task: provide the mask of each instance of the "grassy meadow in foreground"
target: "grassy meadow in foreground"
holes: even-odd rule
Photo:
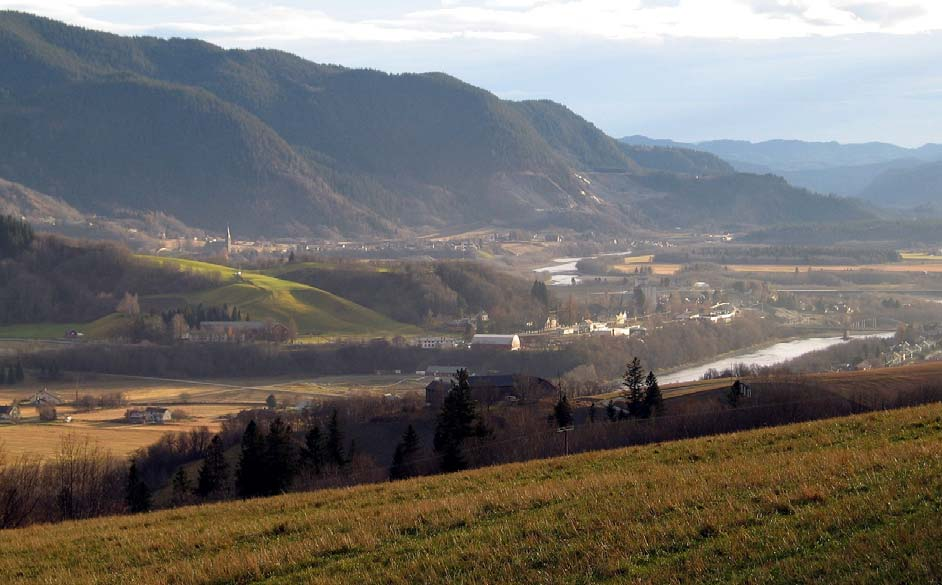
[[[607,451],[394,483],[359,487],[0,532],[0,572],[9,582],[158,583],[402,583],[425,582],[466,583],[710,582],[721,583],[868,582],[937,583],[942,574],[942,405],[927,406],[658,445]]]

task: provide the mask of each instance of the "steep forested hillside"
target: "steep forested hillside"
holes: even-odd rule
[[[886,170],[874,179],[872,183],[862,192],[862,196],[877,203],[895,207],[919,206],[928,204],[935,205],[937,209],[942,207],[942,161],[920,165],[912,168]]]
[[[620,229],[639,220],[635,198],[648,189],[628,180],[613,191],[586,182],[585,172],[643,175],[650,170],[697,175],[730,174],[730,168],[715,158],[676,149],[634,149],[624,147],[563,106],[547,101],[510,102],[443,74],[391,74],[316,64],[283,52],[267,50],[225,50],[198,40],[131,38],[91,31],[21,13],[0,13],[0,177],[57,198],[81,211],[105,214],[120,210],[164,212],[194,226],[217,230],[228,222],[242,234],[393,235],[422,229],[486,224]],[[779,184],[771,181],[758,190],[757,206],[766,192],[789,196]],[[771,216],[778,221],[799,220],[787,208]]]

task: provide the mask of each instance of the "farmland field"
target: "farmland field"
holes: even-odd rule
[[[942,404],[669,443],[599,452],[405,481],[77,522],[60,531],[41,526],[0,533],[0,572],[11,582],[76,583],[371,583],[447,582],[451,583],[730,582],[795,583],[935,582],[942,573],[942,522]]]
[[[120,393],[129,405],[82,412],[67,404],[56,409],[60,419],[53,422],[40,422],[34,407],[23,407],[22,421],[18,424],[0,424],[0,441],[11,455],[25,454],[47,458],[55,455],[64,436],[72,434],[116,455],[126,455],[157,441],[162,434],[203,426],[214,430],[220,427],[221,418],[249,408],[263,408],[268,395],[274,395],[280,403],[289,406],[304,400],[322,400],[360,396],[381,396],[387,393],[399,395],[421,391],[429,380],[416,376],[392,375],[333,376],[299,380],[291,378],[272,378],[252,380],[179,381],[115,376],[96,376],[92,379],[73,383],[48,384],[49,390],[71,402],[76,396]],[[162,425],[129,425],[124,420],[125,409],[133,406],[161,406],[185,412],[189,418]],[[44,386],[33,384],[22,387],[7,388],[0,386],[0,405],[26,399]],[[71,422],[64,422],[66,416],[72,416]]]
[[[627,261],[622,264],[614,264],[611,268],[616,271],[628,274],[633,272],[640,267],[650,267],[655,275],[667,276],[675,274],[683,268],[683,264],[671,263],[663,263],[638,261],[630,262]]]

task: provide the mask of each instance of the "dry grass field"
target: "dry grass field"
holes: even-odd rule
[[[8,583],[418,583],[789,583],[934,583],[942,574],[942,404],[656,445],[599,452],[406,481],[70,523],[0,532],[0,572]]]
[[[611,268],[619,272],[628,274],[633,272],[640,267],[650,267],[655,275],[667,276],[675,274],[681,270],[683,266],[682,264],[649,262],[636,261],[630,262],[626,261],[625,263],[613,265]]]
[[[356,396],[381,396],[387,393],[399,395],[423,390],[429,380],[416,376],[391,375],[379,376],[336,376],[299,380],[291,378],[273,378],[254,380],[179,381],[98,375],[81,381],[48,384],[49,390],[71,402],[76,396],[120,393],[130,406],[79,412],[71,406],[62,406],[57,409],[59,420],[52,422],[40,422],[36,410],[31,407],[23,407],[23,418],[19,424],[0,424],[0,440],[11,455],[27,454],[43,458],[52,457],[58,452],[63,437],[69,434],[88,439],[101,448],[119,456],[126,455],[157,441],[162,434],[203,426],[213,430],[220,428],[222,418],[248,408],[263,408],[267,396],[273,393],[279,402],[289,405],[308,400],[323,400]],[[162,425],[130,425],[123,421],[125,410],[131,406],[161,406],[185,411],[189,418]],[[44,386],[33,383],[22,386],[10,387],[0,386],[0,405],[26,399]],[[65,423],[66,416],[72,417],[71,422]]]

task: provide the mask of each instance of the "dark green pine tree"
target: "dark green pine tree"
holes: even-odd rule
[[[291,439],[291,427],[284,422],[281,417],[277,417],[271,424],[265,442],[263,495],[274,495],[287,492],[291,486],[297,473],[297,469],[294,444]]]
[[[438,417],[434,439],[434,448],[440,457],[441,469],[446,472],[456,471],[466,468],[468,464],[464,451],[464,443],[468,438],[485,436],[490,433],[478,415],[475,403],[472,398],[468,372],[463,369],[456,372],[457,379],[446,396],[442,409]]]
[[[345,467],[348,462],[343,445],[343,434],[340,426],[338,410],[334,408],[327,425],[327,435],[325,445],[325,449],[328,463],[336,466],[339,468]]]
[[[13,385],[16,383],[16,379],[14,369],[12,365],[8,365],[6,369],[6,375],[5,380],[7,385]]]
[[[239,463],[236,473],[236,490],[239,496],[245,498],[257,497],[264,494],[266,490],[265,447],[265,439],[259,430],[255,421],[251,420],[246,427],[242,437]]]
[[[644,417],[659,416],[663,414],[663,398],[657,378],[653,371],[649,371],[644,384]]]
[[[205,499],[218,496],[225,493],[229,475],[229,466],[225,459],[225,455],[221,437],[217,433],[211,441],[205,458],[198,473],[196,492],[198,496]]]
[[[554,407],[554,411],[553,415],[558,428],[570,427],[573,423],[573,411],[566,394],[562,394],[562,395]]]
[[[737,408],[739,404],[739,400],[742,394],[742,383],[738,378],[727,390],[725,398],[727,403],[733,408]]]
[[[18,361],[15,368],[15,381],[19,383],[23,382],[25,379],[25,375],[24,370],[22,366],[22,363]]]
[[[180,506],[186,504],[189,500],[191,496],[192,488],[190,480],[184,468],[180,467],[173,477],[171,484],[171,501],[174,506]]]
[[[639,417],[643,415],[644,407],[644,390],[643,386],[644,376],[638,357],[634,357],[627,367],[623,380],[624,392],[624,396],[627,403],[627,409],[630,416],[635,417]]]
[[[151,504],[151,492],[148,486],[139,477],[136,460],[132,460],[128,473],[125,492],[125,502],[130,513],[140,513],[150,510]]]
[[[420,441],[417,433],[412,424],[409,424],[400,442],[396,447],[390,472],[390,479],[394,480],[407,478],[415,475],[419,472],[416,465],[416,461],[420,448]]]
[[[316,424],[309,429],[305,436],[305,445],[302,454],[302,459],[305,465],[317,475],[320,475],[326,462],[326,453],[322,434],[319,425]]]
[[[610,400],[606,406],[606,416],[610,422],[614,422],[618,418],[618,414],[614,403]]]
[[[276,397],[272,394],[270,394],[266,399],[266,406],[270,409],[275,409],[277,405],[277,401]]]
[[[597,406],[595,402],[591,402],[588,412],[589,423],[593,423],[596,422],[597,412]]]
[[[531,288],[531,295],[540,303],[544,306],[549,306],[549,294],[548,289],[545,283],[536,279]]]

